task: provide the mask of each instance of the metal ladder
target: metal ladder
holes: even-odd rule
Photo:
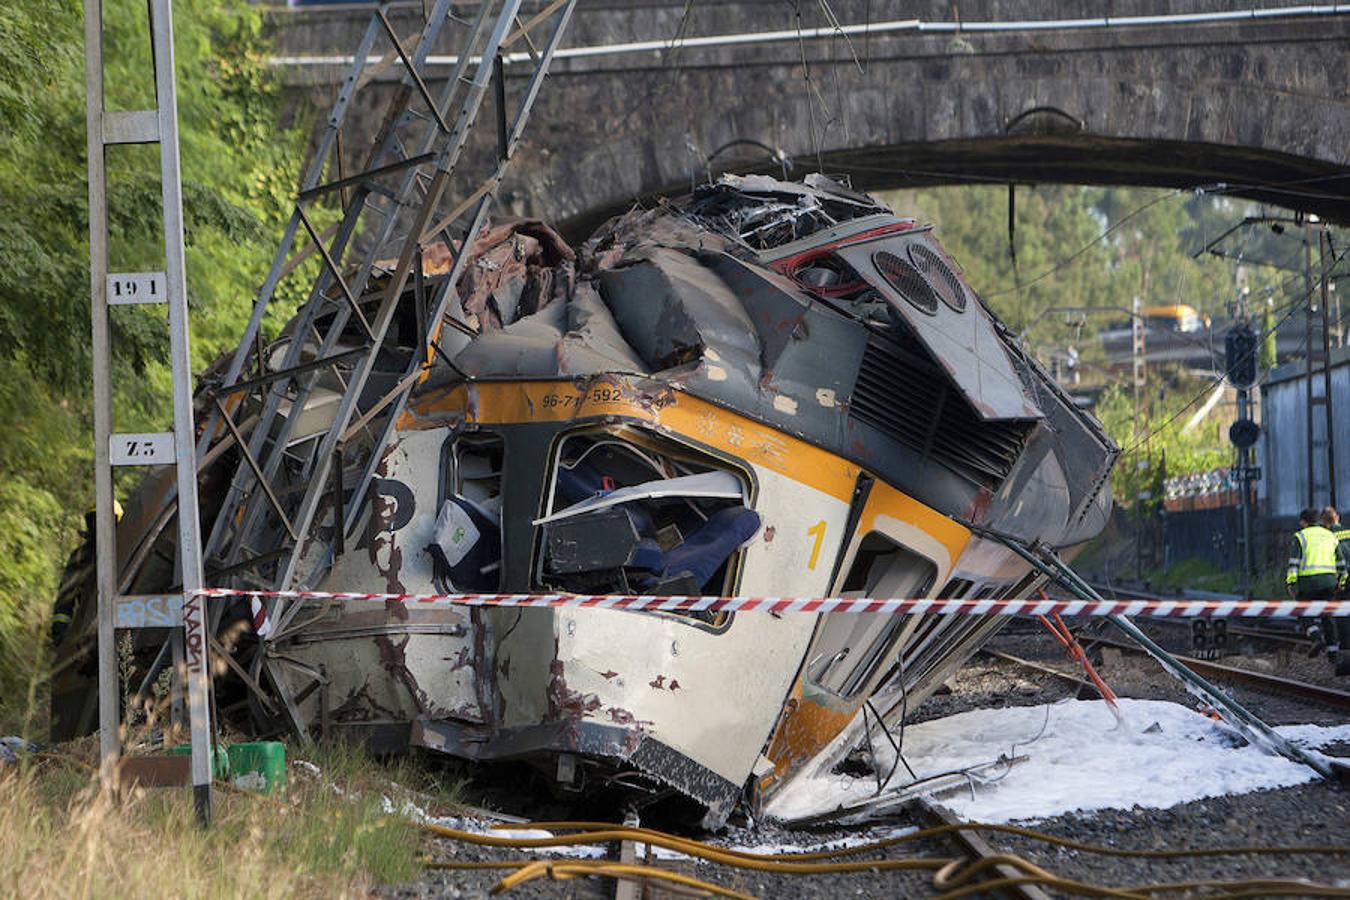
[[[1306,307],[1306,426],[1308,483],[1307,506],[1315,509],[1325,504],[1337,506],[1333,412],[1331,400],[1331,329],[1327,277],[1326,229],[1321,223],[1304,222],[1304,235]],[[1321,268],[1319,292],[1313,281],[1312,246],[1315,234],[1317,243]]]
[[[109,112],[104,103],[102,1],[85,0],[88,168],[96,500],[95,530],[98,608],[98,674],[101,774],[105,785],[115,784],[122,747],[116,647],[116,629],[173,627],[180,629],[174,638],[175,678],[185,672],[191,740],[191,773],[197,817],[208,823],[211,813],[209,670],[203,598],[195,593],[203,585],[198,518],[192,374],[186,294],[175,69],[170,0],[149,0],[147,6],[156,96],[155,109]],[[113,468],[120,466],[176,466],[178,509],[178,555],[182,593],[151,597],[124,596],[118,593]],[[139,304],[167,304],[173,392],[174,430],[147,434],[116,433],[113,421],[110,328],[113,307]],[[110,272],[106,148],[131,144],[159,144],[165,262],[162,272]]]
[[[554,54],[572,14],[576,0],[555,0],[525,23],[519,19],[521,0],[481,3],[467,19],[454,15],[452,0],[436,0],[414,42],[401,42],[383,4],[374,11],[298,193],[296,205],[241,341],[211,398],[214,405],[196,451],[202,460],[220,436],[232,436],[241,454],[204,548],[214,586],[279,590],[314,585],[326,572],[359,517],[379,461],[409,391],[441,351],[440,325],[459,309],[456,287],[474,240],[481,231]],[[401,81],[361,172],[346,176],[341,170],[339,135],[354,95],[394,61],[402,64]],[[292,247],[302,229],[323,264],[285,344],[264,361],[258,343],[262,323],[280,281],[296,267]],[[385,384],[371,384],[392,323],[409,302],[419,346],[398,372],[384,370]],[[489,89],[496,82],[497,150],[490,162],[476,166],[466,147]],[[427,84],[426,59],[447,23],[465,32],[442,91],[434,98]],[[503,53],[523,39],[529,54],[514,54],[532,67],[508,125]],[[257,685],[265,671],[277,691],[290,727],[304,738],[297,705],[263,643],[252,673]],[[327,397],[337,407],[324,431],[308,435],[294,433],[308,403],[322,394],[321,377],[339,388]],[[447,276],[430,286],[423,277],[422,248],[439,237],[453,256]],[[267,600],[273,640],[283,637],[302,603]],[[342,198],[342,218],[322,233],[312,215],[318,202],[336,195]],[[241,424],[235,417],[256,389],[258,411]],[[528,29],[547,24],[551,30],[542,48],[531,43]],[[451,210],[441,211],[443,200],[456,188],[467,193]],[[392,47],[380,63],[368,62],[381,39]],[[392,270],[376,262],[395,257]]]

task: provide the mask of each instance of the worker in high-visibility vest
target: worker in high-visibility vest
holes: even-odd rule
[[[1291,597],[1308,600],[1327,600],[1333,598],[1346,580],[1347,558],[1336,536],[1319,522],[1319,510],[1305,509],[1299,515],[1300,530],[1295,533],[1291,543],[1286,582]]]
[[[1323,618],[1322,627],[1326,642],[1328,654],[1338,676],[1350,675],[1350,618],[1327,616]],[[1350,560],[1350,530],[1342,526],[1338,512],[1333,506],[1327,506],[1321,511],[1320,523],[1337,538],[1339,550],[1346,560]],[[1346,582],[1342,577],[1338,594],[1342,600],[1347,597]]]

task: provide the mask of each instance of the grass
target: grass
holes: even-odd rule
[[[1191,558],[1177,561],[1166,567],[1155,569],[1146,575],[1149,584],[1161,586],[1178,586],[1198,590],[1205,590],[1223,593],[1237,593],[1239,577],[1237,572],[1232,570],[1222,570],[1207,560],[1199,558]]]
[[[142,789],[116,800],[101,790],[95,773],[97,739],[89,737],[0,770],[0,897],[53,898],[214,897],[366,897],[372,885],[404,882],[421,873],[422,832],[409,820],[384,814],[384,796],[400,809],[406,799],[433,814],[452,810],[461,802],[462,777],[443,766],[420,765],[409,757],[390,762],[371,759],[356,745],[331,741],[307,748],[287,747],[288,775],[285,791],[269,796],[216,790],[212,828],[197,828],[188,788]],[[20,629],[0,629],[0,733],[40,739],[46,730],[47,616],[42,614]],[[132,735],[147,733],[163,715],[133,717],[125,724]],[[299,758],[319,767],[318,779],[293,763]],[[168,701],[157,696],[157,709]]]
[[[1241,593],[1240,573],[1234,569],[1220,569],[1206,559],[1192,558],[1178,561],[1167,567],[1153,570],[1147,576],[1149,583],[1155,586],[1168,588],[1179,587],[1223,593]],[[1285,599],[1284,569],[1272,565],[1253,576],[1251,587],[1252,596],[1257,599]]]
[[[397,805],[407,796],[426,809],[452,807],[458,798],[458,780],[428,771],[406,760],[390,766],[369,758],[351,745],[331,744],[302,751],[299,757],[318,766],[323,774],[316,779],[292,764],[285,791],[271,797],[217,790],[212,828],[196,827],[189,789],[138,789],[118,802],[101,790],[90,769],[71,759],[93,762],[94,744],[89,742],[0,770],[0,810],[10,811],[0,832],[0,895],[39,898],[132,897],[364,897],[372,885],[401,883],[418,875],[421,833],[412,822],[383,813],[383,796],[391,796]]]

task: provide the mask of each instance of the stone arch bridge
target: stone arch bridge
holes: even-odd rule
[[[640,198],[688,189],[712,170],[780,172],[786,163],[799,175],[816,168],[847,175],[862,189],[973,182],[1136,184],[1188,188],[1222,184],[1236,194],[1350,223],[1350,5],[1310,7],[1277,15],[1277,0],[974,0],[874,4],[864,0],[799,1],[581,0],[563,47],[639,46],[557,59],[539,100],[503,200],[510,209],[562,223],[574,236]],[[344,68],[333,56],[351,53],[369,15],[368,7],[346,4],[274,10],[280,68],[297,115],[327,109]],[[416,31],[421,4],[394,7],[394,19],[407,34]],[[771,31],[790,34],[731,44],[724,36]],[[373,131],[379,118],[373,109],[347,119]],[[827,9],[849,33],[831,32]],[[359,136],[348,136],[347,147],[365,146]]]

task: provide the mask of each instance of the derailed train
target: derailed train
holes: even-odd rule
[[[428,364],[382,454],[365,512],[347,546],[308,588],[396,593],[515,592],[990,598],[1030,596],[1045,580],[993,534],[1070,553],[1101,530],[1109,511],[1108,475],[1118,450],[1026,354],[966,282],[927,226],[896,216],[874,199],[817,175],[798,183],[731,175],[680,200],[611,220],[576,253],[539,221],[500,222],[480,238]],[[837,764],[861,740],[865,705],[891,725],[916,707],[1002,624],[998,617],[852,614],[678,613],[312,602],[235,652],[270,661],[270,679],[302,726],[358,733],[377,747],[422,746],[474,761],[531,760],[565,786],[604,784],[696,801],[708,826],[721,825],[739,801],[759,810],[796,780]],[[124,584],[140,592],[165,589],[173,530],[164,527],[164,480],[146,482],[119,530]],[[77,733],[92,722],[87,663],[68,667],[53,697],[58,732]],[[92,627],[91,579],[69,577],[60,603],[75,616],[59,652],[78,656]],[[297,447],[327,429],[333,406],[316,394],[290,434]],[[391,379],[419,347],[392,337],[384,349]],[[445,247],[424,262],[426,278],[445,277]],[[212,469],[206,469],[202,500],[210,516]],[[253,701],[259,720],[281,704]]]

